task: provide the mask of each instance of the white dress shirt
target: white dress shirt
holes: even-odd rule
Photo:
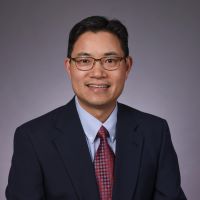
[[[97,137],[96,136],[101,126],[103,126],[108,130],[109,134],[108,143],[115,154],[116,142],[115,136],[116,134],[116,130],[117,116],[117,112],[118,108],[117,107],[117,103],[113,111],[110,115],[108,119],[103,123],[97,119],[81,107],[81,106],[78,101],[77,97],[76,96],[75,100],[78,113],[83,129],[85,133],[88,146],[92,160],[93,162],[94,160],[95,154],[97,150],[100,143],[100,139]]]

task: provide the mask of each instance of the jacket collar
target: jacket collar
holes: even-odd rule
[[[52,141],[56,146],[65,167],[66,171],[70,177],[75,189],[78,199],[84,198],[90,200],[99,199],[98,188],[96,182],[94,167],[90,155],[85,136],[75,105],[75,101],[73,98],[60,112],[56,117],[56,127],[57,127],[56,138]],[[121,104],[118,104],[118,113],[116,139],[116,148],[115,171],[115,181],[113,191],[113,200],[123,199],[130,200],[134,192],[136,186],[139,170],[143,141],[142,134],[137,130],[140,123],[137,116],[137,111]]]
[[[113,200],[123,199],[130,200],[133,196],[136,188],[136,184],[138,179],[139,170],[143,144],[143,138],[141,133],[139,130],[140,122],[141,124],[140,118],[138,115],[139,112],[132,108],[130,108],[122,104],[119,104],[118,121],[117,125],[116,142],[116,150],[115,173],[115,179],[113,193]]]

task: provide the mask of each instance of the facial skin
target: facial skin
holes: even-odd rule
[[[96,62],[91,70],[87,71],[81,71],[76,68],[75,63],[68,58],[65,61],[65,67],[71,81],[73,89],[78,98],[80,105],[88,112],[98,119],[103,122],[107,119],[113,110],[116,105],[117,98],[119,97],[124,87],[124,85],[130,71],[132,64],[132,60],[129,56],[126,60],[122,60],[118,69],[113,71],[104,70],[100,62]],[[109,54],[121,57],[123,57],[124,53],[121,47],[119,39],[114,35],[108,32],[101,31],[96,33],[90,32],[86,32],[81,35],[75,43],[71,56],[72,58],[80,56],[86,55],[93,57],[97,59],[108,55]]]

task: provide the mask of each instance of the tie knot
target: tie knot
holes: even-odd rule
[[[104,126],[101,126],[101,127],[98,132],[98,134],[97,134],[100,139],[104,139],[110,136],[109,135],[109,134],[107,130]]]

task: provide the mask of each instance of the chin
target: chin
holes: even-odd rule
[[[88,101],[88,105],[91,107],[98,108],[103,108],[101,109],[108,107],[113,107],[111,106],[115,105],[116,101],[114,101],[100,100],[90,101],[92,100]]]

